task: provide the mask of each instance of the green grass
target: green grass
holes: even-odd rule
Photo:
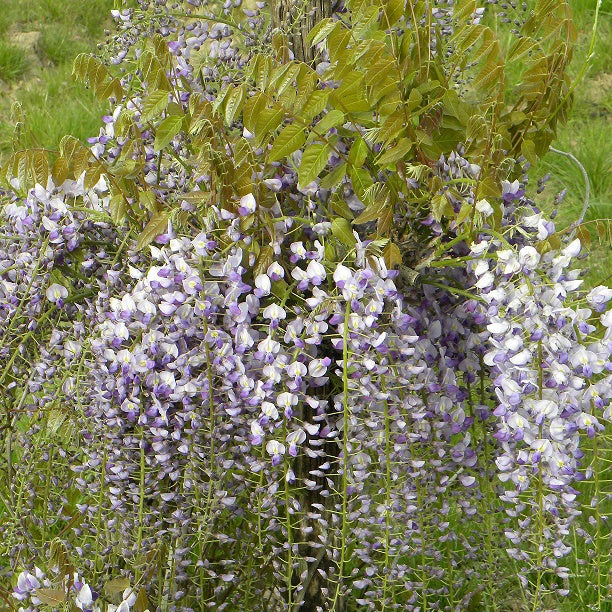
[[[88,90],[75,82],[71,74],[72,61],[81,52],[96,52],[96,45],[104,39],[104,30],[113,28],[110,12],[114,5],[113,0],[8,0],[0,13],[0,37],[5,40],[0,45],[0,144],[0,160],[10,152],[13,130],[10,109],[13,102],[18,101],[22,106],[25,119],[25,145],[54,149],[63,135],[69,133],[82,139],[98,134],[102,116],[107,106],[97,102]],[[24,32],[40,32],[36,49],[25,50],[17,46],[16,39]],[[19,87],[11,86],[19,79]]]
[[[611,283],[612,247],[610,229],[612,222],[612,187],[610,180],[612,153],[612,141],[610,137],[612,92],[612,75],[609,70],[609,59],[612,55],[612,0],[604,0],[599,11],[599,19],[594,51],[581,81],[574,91],[574,100],[569,121],[559,127],[557,137],[552,147],[573,154],[585,168],[589,179],[590,193],[589,208],[586,215],[584,228],[589,234],[581,233],[583,238],[591,237],[591,242],[585,245],[590,254],[587,264],[590,270],[585,280],[587,286]],[[567,189],[567,195],[559,207],[556,222],[558,228],[564,228],[580,217],[585,195],[585,182],[580,168],[568,158],[551,152],[542,161],[539,168],[535,169],[534,175],[540,176],[550,172],[551,179],[545,192],[545,210],[552,210],[553,195],[563,189]],[[577,79],[584,62],[588,57],[597,0],[569,0],[578,35],[577,42],[569,72],[572,79]],[[598,228],[602,235],[598,237]]]
[[[72,38],[67,34],[64,26],[52,23],[43,27],[41,41],[41,51],[55,66],[70,64],[78,54],[90,50],[90,46],[84,41]]]
[[[105,113],[107,106],[97,101],[91,92],[73,81],[70,65],[62,65],[57,69],[48,72],[36,87],[30,87],[20,94],[19,99],[26,114],[26,145],[36,147],[55,148],[64,135],[70,134],[82,140],[98,134],[101,123],[101,116]],[[8,123],[4,126],[0,126],[0,142],[7,142],[12,135],[12,126]]]
[[[24,75],[28,67],[28,59],[24,50],[16,46],[6,42],[0,42],[0,79],[7,82],[18,80]]]

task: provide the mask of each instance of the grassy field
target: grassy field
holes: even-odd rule
[[[97,134],[105,106],[97,102],[91,93],[73,80],[71,73],[72,61],[78,53],[95,51],[97,43],[104,39],[104,29],[112,26],[111,11],[114,0],[5,0],[0,11],[0,156],[10,150],[14,122],[11,117],[11,106],[16,101],[22,104],[28,134],[27,145],[54,148],[64,134],[70,133],[82,139]]]
[[[598,28],[593,55],[581,82],[574,91],[574,104],[569,121],[560,128],[557,139],[553,145],[557,149],[572,153],[583,165],[588,175],[590,187],[590,205],[585,218],[585,226],[591,235],[588,283],[592,285],[603,284],[611,285],[612,279],[612,185],[610,179],[612,155],[612,107],[612,73],[610,69],[612,53],[612,0],[603,0],[600,8]],[[584,201],[585,183],[581,169],[571,159],[551,152],[542,162],[541,174],[550,173],[552,177],[547,190],[549,206],[554,193],[567,188],[567,196],[558,210],[557,225],[563,228],[579,217]],[[588,56],[597,0],[571,0],[570,3],[578,33],[578,40],[570,70],[571,77],[576,80]],[[607,223],[599,221],[606,219]]]

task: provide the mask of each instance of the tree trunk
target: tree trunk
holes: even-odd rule
[[[332,15],[334,0],[285,0],[273,0],[271,7],[273,25],[286,35],[288,47],[292,52],[296,60],[310,64],[314,62],[315,50],[306,40],[307,34],[319,21]]]
[[[273,27],[285,37],[285,41],[295,60],[314,65],[316,50],[307,42],[307,36],[311,29],[322,19],[331,17],[338,3],[333,0],[271,0],[271,14]],[[330,569],[326,551],[306,545],[309,550],[305,550],[307,555],[318,560],[310,564],[307,579],[303,585],[304,589],[297,598],[300,602],[297,606],[301,612],[319,612],[327,609],[325,594],[323,589],[329,586],[327,581],[319,574],[319,569],[326,571]],[[313,476],[310,472],[317,469],[330,458],[326,456],[311,458],[307,457],[302,451],[297,459],[296,470],[299,479],[308,478],[319,482],[318,490],[306,492],[302,500],[304,512],[315,512],[313,504],[326,505],[326,498],[321,495],[321,490],[326,487],[323,479]],[[311,538],[316,540],[321,528],[316,520],[309,525],[313,530]],[[309,422],[312,415],[307,407],[306,413],[300,416]],[[297,586],[300,582],[299,573],[295,571],[293,585]],[[324,397],[328,389],[324,387],[320,390]]]

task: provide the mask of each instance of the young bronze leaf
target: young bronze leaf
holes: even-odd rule
[[[156,237],[166,232],[168,227],[168,216],[165,211],[161,211],[153,216],[143,230],[138,239],[135,246],[135,251],[140,251],[150,244]]]
[[[145,587],[141,587],[138,592],[136,600],[134,604],[134,612],[144,612],[149,609],[149,603]]]
[[[385,263],[388,269],[397,269],[402,263],[402,257],[401,252],[398,246],[394,242],[390,242],[383,248],[383,256],[385,260]]]
[[[304,128],[296,124],[291,124],[282,129],[274,141],[272,148],[268,155],[268,162],[274,162],[286,157],[301,147],[305,141],[305,132]]]
[[[113,596],[122,593],[125,589],[130,587],[131,584],[129,579],[125,578],[116,578],[110,580],[104,584],[104,593],[108,596]]]
[[[51,606],[55,608],[59,607],[67,601],[67,597],[66,592],[62,589],[40,588],[35,591],[36,598],[37,596],[43,604]]]
[[[84,184],[85,191],[94,187],[99,181],[103,173],[103,166],[99,165],[95,165],[87,169],[85,173]]]
[[[43,151],[34,149],[32,157],[32,164],[36,182],[42,185],[46,185],[49,174],[49,164],[47,154]]]
[[[88,54],[79,54],[75,59],[73,65],[73,74],[82,82],[90,87],[98,99],[102,101],[108,98],[113,97],[118,100],[124,96],[124,90],[119,80],[111,75],[106,67],[97,59],[93,56]]]
[[[52,175],[53,181],[56,186],[60,186],[64,183],[68,176],[68,164],[65,159],[66,158],[59,156],[55,161],[52,168]]]

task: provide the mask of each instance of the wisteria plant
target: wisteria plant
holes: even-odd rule
[[[582,246],[575,227],[557,229],[537,202],[546,180],[534,187],[531,168],[546,152],[569,108],[574,84],[565,76],[575,34],[567,1],[521,3],[383,0],[331,2],[307,37],[307,53],[294,47],[312,4],[257,3],[144,2],[114,11],[118,30],[99,57],[77,56],[74,74],[111,105],[99,134],[86,145],[67,135],[55,151],[21,148],[17,129],[14,153],[3,169],[0,245],[0,376],[3,453],[0,462],[0,596],[9,609],[106,611],[185,610],[549,610],[577,600],[584,609],[603,610],[609,603],[605,503],[612,375],[612,290],[604,286],[582,290]]]

